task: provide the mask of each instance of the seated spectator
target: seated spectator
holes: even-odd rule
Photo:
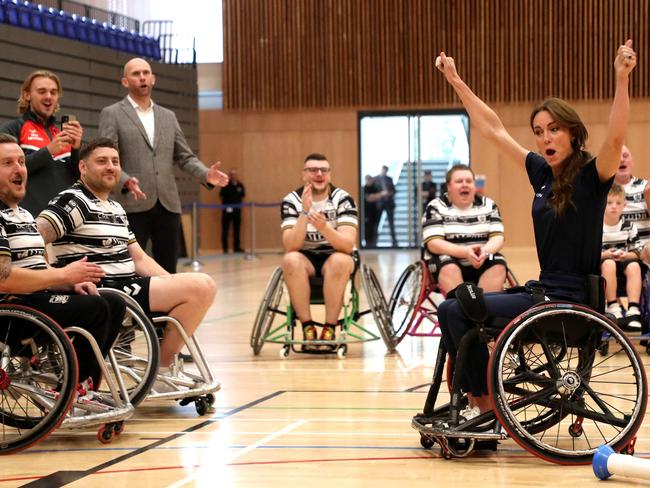
[[[474,180],[474,173],[467,165],[457,164],[448,171],[446,177],[447,193],[433,200],[427,205],[423,219],[423,242],[426,252],[426,256],[431,263],[434,277],[446,293],[465,281],[472,281],[488,292],[503,290],[507,265],[504,257],[499,253],[504,243],[502,220],[497,206],[491,199],[477,195]]]
[[[38,228],[47,243],[52,243],[52,256],[60,267],[83,257],[100,266],[106,275],[102,278],[102,285],[122,290],[133,297],[142,307],[145,313],[160,312],[175,318],[182,324],[187,334],[193,335],[213,302],[217,287],[210,276],[200,273],[185,273],[169,274],[152,258],[147,255],[137,242],[130,228],[126,214],[121,205],[110,198],[110,193],[118,184],[121,172],[119,155],[115,144],[109,138],[97,138],[81,149],[79,167],[81,175],[80,181],[54,198],[37,219]],[[160,374],[177,375],[172,363],[175,354],[179,352],[184,344],[183,339],[174,327],[168,326],[165,330],[160,349]]]
[[[317,339],[317,331],[311,315],[309,277],[318,276],[323,278],[323,290],[325,305],[325,322],[320,336],[321,340],[335,340],[335,329],[343,303],[345,287],[354,269],[354,262],[351,255],[357,239],[358,215],[355,203],[347,192],[332,185],[329,161],[323,154],[311,154],[304,160],[303,175],[304,186],[290,193],[284,198],[281,209],[282,242],[286,251],[282,264],[283,274],[296,315],[302,324],[304,339],[308,341]]]
[[[602,275],[606,281],[606,288],[607,312],[611,314],[619,321],[623,319],[624,311],[617,299],[618,280],[626,281],[626,295],[628,299],[628,308],[625,314],[626,320],[626,327],[632,330],[641,330],[639,303],[642,285],[641,264],[639,257],[642,245],[638,239],[636,225],[622,217],[625,206],[625,191],[619,184],[614,184],[608,194],[603,227],[603,248],[601,256],[601,267]]]
[[[625,220],[635,224],[638,232],[638,239],[640,243],[641,257],[645,262],[650,262],[650,214],[648,211],[647,200],[650,194],[650,187],[647,180],[633,176],[634,162],[631,152],[626,146],[622,146],[619,166],[615,178],[615,183],[619,185],[624,189],[626,204],[622,214]]]
[[[105,356],[114,342],[126,313],[124,301],[115,297],[99,297],[95,284],[105,275],[101,267],[85,258],[70,261],[67,265],[59,269],[50,267],[45,258],[45,245],[32,215],[18,205],[25,195],[28,178],[25,155],[14,137],[7,134],[0,134],[0,292],[3,302],[22,305],[34,308],[49,316],[64,328],[72,326],[82,327],[92,334],[102,352]],[[79,393],[89,398],[88,392],[98,387],[101,380],[100,368],[90,344],[84,337],[71,334],[78,361]]]

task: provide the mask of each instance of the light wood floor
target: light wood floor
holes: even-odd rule
[[[467,487],[518,486],[595,486],[599,483],[589,467],[560,467],[532,457],[512,441],[504,441],[497,452],[448,461],[441,459],[437,448],[430,451],[420,448],[418,435],[410,426],[411,417],[421,409],[433,370],[437,339],[407,337],[396,354],[388,355],[381,341],[351,347],[346,358],[293,355],[283,361],[278,355],[279,346],[267,344],[257,358],[249,347],[250,330],[268,278],[281,256],[267,254],[249,262],[235,256],[204,258],[203,270],[213,276],[219,285],[218,297],[199,332],[204,351],[223,389],[216,395],[216,412],[199,418],[192,405],[181,407],[173,403],[144,404],[127,423],[124,434],[106,446],[95,439],[95,431],[58,431],[25,452],[0,458],[0,486],[60,486],[71,480],[70,486],[117,487],[169,486],[278,487],[423,486]],[[400,272],[418,255],[414,251],[364,252],[361,259],[375,269],[388,295]],[[536,258],[531,249],[510,249],[507,254],[520,281],[536,277]],[[643,426],[636,447],[637,455],[646,456],[650,451],[649,430]],[[620,477],[608,482],[608,486],[629,486],[636,482]],[[364,320],[374,330],[370,316]]]

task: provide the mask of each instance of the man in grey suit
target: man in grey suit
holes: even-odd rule
[[[173,169],[174,164],[193,176],[209,188],[227,185],[228,176],[219,170],[220,161],[207,167],[197,158],[188,145],[174,113],[153,102],[151,95],[156,79],[148,62],[139,58],[134,58],[125,63],[121,85],[128,89],[128,95],[120,101],[103,109],[99,121],[99,134],[114,140],[118,147],[123,169],[119,185],[120,191],[114,193],[115,198],[126,210],[131,227],[141,247],[145,249],[150,238],[154,258],[168,273],[175,273],[179,243],[181,204]]]

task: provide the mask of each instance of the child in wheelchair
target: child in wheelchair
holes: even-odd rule
[[[629,331],[640,331],[642,327],[639,302],[642,288],[642,271],[643,265],[639,257],[642,247],[637,234],[637,229],[634,223],[628,221],[622,216],[625,205],[625,191],[620,185],[614,184],[608,193],[603,226],[603,237],[601,259],[601,271],[606,283],[607,313],[611,314],[620,325]],[[627,311],[623,308],[617,296],[618,290],[623,290],[624,295],[628,298]]]

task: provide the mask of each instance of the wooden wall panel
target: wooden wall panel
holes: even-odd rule
[[[633,97],[650,97],[649,1],[645,0],[552,0],[530,2],[519,0],[264,0],[224,0],[224,60],[223,71],[224,105],[226,109],[260,110],[353,107],[397,107],[427,104],[444,105],[455,103],[455,95],[433,67],[433,61],[440,50],[444,50],[457,60],[461,74],[478,95],[490,102],[501,103],[535,101],[551,95],[569,99],[604,99],[612,96],[614,87],[612,61],[618,45],[628,38],[633,38],[639,57],[639,68],[634,73],[631,88]]]

